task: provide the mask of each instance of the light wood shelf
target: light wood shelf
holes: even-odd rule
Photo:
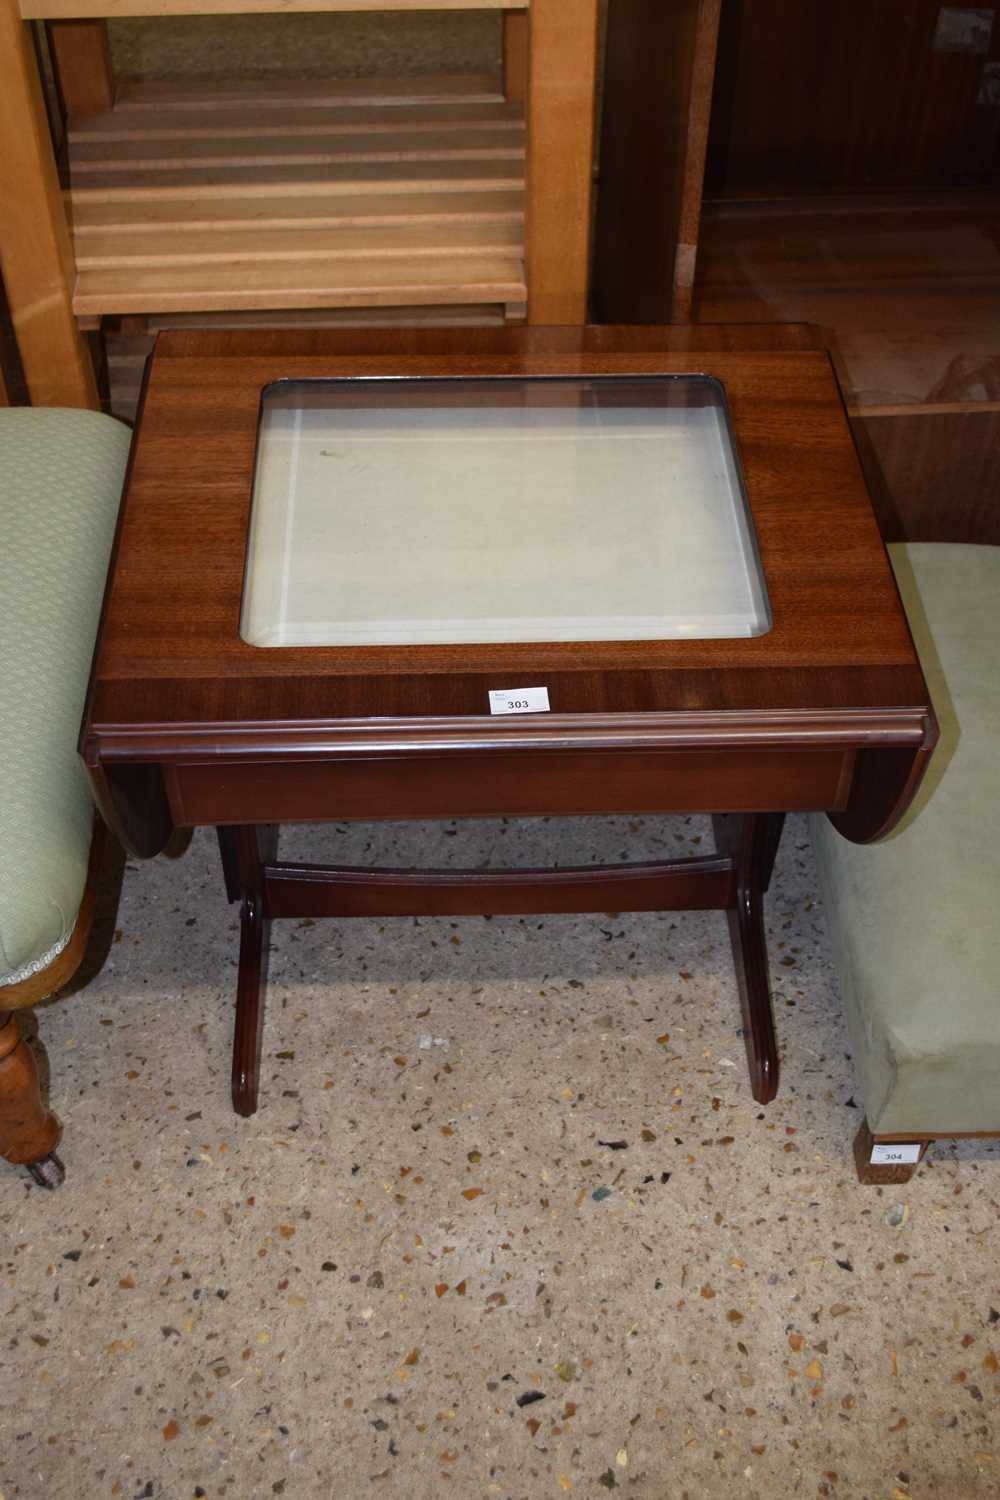
[[[165,314],[465,308],[534,324],[580,325],[587,319],[599,0],[444,0],[117,0],[47,0],[0,0],[0,186],[4,275],[31,400],[94,408],[100,399],[83,330],[94,331],[105,318]],[[458,78],[348,82],[144,84],[116,90],[104,18],[113,15],[431,9],[490,9],[500,13],[502,79]],[[49,60],[67,126],[68,189],[60,189],[28,10],[47,21]]]
[[[232,0],[212,0],[209,8],[204,0],[101,0],[101,15],[110,19],[126,17],[206,14],[250,14],[303,12],[380,12],[390,9],[402,12],[480,10],[518,10],[527,8],[529,0],[387,0],[325,0]],[[20,0],[19,13],[23,20],[91,18],[94,14],[93,0]]]
[[[79,318],[147,312],[469,305],[499,305],[510,316],[522,315],[527,296],[524,265],[525,140],[523,106],[505,100],[498,79],[447,78],[355,83],[134,85],[123,89],[112,111],[71,123],[69,134],[69,214],[76,269],[72,308]]]

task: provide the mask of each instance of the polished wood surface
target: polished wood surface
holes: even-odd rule
[[[219,829],[219,843],[228,898],[241,903],[241,934],[232,1067],[232,1099],[238,1113],[249,1116],[257,1108],[269,927],[271,919],[288,918],[528,914],[627,911],[723,910],[729,915],[743,1017],[743,1031],[754,1100],[764,1105],[774,1098],[778,1083],[778,1055],[771,1004],[763,920],[763,899],[780,836],[782,817],[753,815],[718,820],[716,854],[664,862],[546,869],[475,870],[377,869],[295,864],[276,860],[275,830],[254,825]]]
[[[299,745],[264,760],[248,750],[227,755],[224,777],[215,763],[175,764],[167,748],[161,758],[173,822],[180,826],[241,823],[250,807],[262,820],[290,823],[342,818],[362,819],[569,815],[597,810],[609,813],[750,810],[847,809],[855,755],[852,749],[766,749],[732,746],[699,754],[665,749],[649,754],[630,748],[626,739],[612,751],[564,751],[524,742],[504,753],[501,742],[482,735],[479,751],[452,754],[412,746],[372,758],[369,753],[321,751],[311,756]],[[579,725],[570,723],[562,731],[565,738],[581,737]],[[109,764],[104,771],[117,786],[117,769]],[[301,757],[290,776],[287,755]],[[395,763],[393,786],[385,785]]]
[[[134,450],[82,741],[102,808],[129,847],[148,855],[180,824],[353,817],[556,813],[619,808],[763,811],[825,806],[850,820],[857,837],[872,837],[898,814],[935,738],[926,693],[826,357],[797,329],[773,330],[765,352],[753,351],[751,330],[506,330],[342,334],[267,332],[164,335],[152,362],[139,442]],[[707,369],[726,383],[774,617],[770,633],[748,640],[260,650],[240,641],[238,626],[260,388],[278,376],[639,373]],[[487,691],[527,677],[545,680],[553,712],[538,718],[498,720],[487,713]],[[856,776],[855,765],[881,767],[889,755],[899,774]],[[386,757],[407,770],[384,786]]]
[[[502,871],[322,867],[281,864],[266,872],[266,903],[271,916],[380,916],[575,913],[615,910],[640,911],[722,909],[735,900],[733,870],[729,860],[708,856],[675,863]]]
[[[1000,35],[993,7],[944,7],[936,0],[734,0],[724,1],[708,173],[709,191],[731,194],[793,193],[892,187],[997,183],[999,172],[997,111],[979,97],[986,63],[1000,61]],[[993,32],[986,52],[935,47],[935,34],[942,11],[978,16]]]
[[[253,827],[220,831],[219,840],[229,900],[241,900],[240,922],[241,938],[238,971],[231,1086],[234,1107],[239,1114],[249,1116],[257,1107],[260,1048],[262,1036],[263,1000],[266,985],[271,915],[267,907],[264,885],[266,867],[275,860],[277,849],[277,831],[274,827]]]
[[[862,414],[852,419],[853,430],[882,534],[886,540],[937,541],[1000,544],[1000,404],[970,404],[958,410],[904,410],[892,415]]]
[[[720,836],[721,819],[715,819],[717,846],[730,849],[734,875],[734,891],[725,905],[733,950],[743,1021],[743,1030],[754,1099],[765,1104],[775,1097],[778,1085],[779,1061],[772,1014],[764,917],[764,900],[781,834],[784,814],[756,815],[727,819],[726,835]]]
[[[269,921],[290,916],[714,908],[729,913],[754,1098],[764,1104],[778,1087],[762,904],[785,809],[826,808],[862,839],[885,829],[905,806],[935,737],[934,721],[827,358],[801,328],[776,328],[753,339],[749,329],[526,329],[341,334],[272,332],[163,335],[149,368],[106,598],[81,744],[104,812],[137,853],[155,853],[174,826],[217,825],[228,896],[242,905],[233,1072],[233,1102],[244,1115],[255,1109]],[[770,634],[750,640],[259,650],[239,640],[239,614],[260,390],[278,377],[412,377],[409,399],[421,399],[420,377],[678,373],[693,369],[716,375],[726,386],[774,619]],[[525,815],[696,809],[731,814],[718,856],[664,865],[505,872],[364,870],[278,864],[269,826],[284,821]],[[542,678],[553,712],[496,719],[487,712],[487,689]]]
[[[681,321],[690,318],[702,201],[702,185],[711,106],[721,0],[614,0],[608,14],[601,138],[601,170],[595,233],[594,310],[599,320],[619,323]]]
[[[483,330],[475,353],[339,354],[337,337],[319,334],[164,334],[153,362],[146,409],[120,535],[118,560],[100,644],[88,730],[88,758],[121,729],[132,739],[122,758],[141,759],[143,735],[161,754],[182,724],[273,723],[275,742],[296,738],[281,722],[421,715],[472,716],[489,739],[501,733],[485,713],[487,687],[504,685],[511,672],[545,673],[555,715],[757,711],[761,714],[915,708],[915,721],[896,728],[908,740],[924,709],[919,672],[827,359],[814,351],[650,353],[656,332],[620,333],[618,352],[588,353],[588,337],[527,341],[519,354],[516,330]],[[278,376],[371,375],[653,373],[706,367],[726,384],[774,614],[771,633],[749,640],[442,647],[259,650],[239,640],[238,622],[260,388]],[[425,332],[410,338],[408,349],[455,346]],[[594,346],[608,351],[616,336],[601,333]],[[823,733],[809,725],[809,743],[822,749]],[[202,540],[193,566],[189,537]]]

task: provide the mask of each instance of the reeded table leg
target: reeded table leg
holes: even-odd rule
[[[27,1166],[40,1185],[54,1187],[60,1183],[64,1176],[61,1164],[53,1153],[61,1131],[54,1116],[42,1105],[37,1070],[33,1056],[21,1036],[14,1013],[0,1013],[0,1156],[12,1163]]]
[[[778,1084],[778,1052],[773,1020],[764,924],[763,898],[770,879],[783,821],[781,815],[751,814],[727,818],[722,837],[728,839],[735,866],[736,904],[727,912],[742,1010],[744,1034],[753,1096],[758,1103],[769,1103],[775,1096]],[[720,819],[715,826],[720,837]]]

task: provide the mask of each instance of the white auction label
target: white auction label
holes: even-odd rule
[[[491,715],[548,712],[550,707],[547,687],[531,687],[503,690],[489,690],[488,695]]]
[[[870,1164],[877,1165],[908,1165],[917,1163],[920,1159],[921,1147],[920,1143],[883,1144],[873,1144],[870,1159]]]

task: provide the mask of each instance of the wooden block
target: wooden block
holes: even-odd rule
[[[869,1129],[867,1121],[863,1120],[854,1141],[854,1158],[859,1182],[863,1185],[892,1185],[906,1183],[911,1179],[918,1163],[894,1165],[876,1165],[871,1162],[872,1150],[876,1143]],[[923,1159],[929,1140],[916,1137],[921,1147],[919,1160]]]
[[[444,227],[409,224],[386,227],[259,229],[194,230],[166,235],[157,228],[82,237],[77,246],[77,272],[119,268],[132,272],[145,267],[187,267],[289,262],[403,258],[415,263],[429,257],[508,256],[521,260],[522,238],[518,224],[472,225],[457,223]]]
[[[50,58],[63,111],[67,120],[78,121],[111,109],[114,97],[114,81],[111,55],[106,22],[102,20],[52,21],[46,27]]]
[[[193,230],[257,228],[261,230],[296,228],[305,231],[323,228],[402,225],[523,224],[523,192],[507,189],[463,191],[459,186],[453,192],[413,193],[399,192],[289,197],[261,195],[216,199],[208,197],[145,199],[138,203],[118,197],[106,202],[90,194],[74,198],[73,233],[79,251],[91,237],[147,229],[168,237]]]
[[[581,324],[586,321],[589,274],[598,9],[596,0],[532,0],[529,16],[530,31],[528,109],[529,147],[526,194],[526,260],[529,322],[537,324]]]
[[[237,277],[229,264],[84,271],[78,276],[74,304],[77,312],[181,311],[326,306],[420,305],[459,302],[520,302],[526,294],[520,257],[452,258],[441,256],[416,264],[364,259],[240,263]]]
[[[48,122],[30,35],[21,20],[14,0],[0,0],[0,57],[4,58],[0,106],[0,199],[3,203],[0,232],[5,287],[27,384],[34,403],[99,408],[99,397],[89,354],[74,319],[70,300],[75,272],[71,243],[50,140]]]
[[[392,0],[390,5],[384,0],[293,0],[290,4],[277,0],[102,0],[103,14],[109,18],[175,15],[344,12],[381,12],[389,9],[401,12],[487,10],[527,7],[529,0]],[[93,16],[93,0],[22,0],[20,12],[24,20],[88,17]]]
[[[367,107],[463,102],[474,103],[502,103],[504,96],[499,77],[491,74],[432,74],[410,77],[304,80],[275,79],[169,80],[124,80],[117,94],[115,108],[120,115],[152,111],[159,115],[189,111],[225,111],[249,107],[258,110],[342,106]]]
[[[268,111],[265,117],[268,136],[280,133],[282,138],[309,137],[349,133],[377,136],[403,131],[414,136],[443,129],[523,132],[524,112],[518,105],[505,102],[410,104],[402,100],[376,105],[291,106]],[[115,109],[73,122],[67,136],[74,145],[92,144],[96,142],[214,140],[223,135],[228,139],[259,139],[264,128],[261,109],[253,102],[228,109],[182,109],[138,112]]]
[[[72,177],[71,195],[74,204],[87,201],[142,201],[206,197],[216,200],[264,193],[276,197],[347,193],[436,192],[497,188],[515,189],[524,187],[523,163],[516,160],[451,160],[434,161],[354,162],[325,166],[303,165],[290,172],[259,165],[197,167],[175,170],[140,169],[89,171]]]
[[[529,58],[529,17],[525,11],[506,10],[503,16],[502,39],[502,63],[503,93],[507,100],[522,103],[527,98]]]
[[[94,142],[78,136],[72,147],[73,184],[82,183],[88,172],[147,171],[259,166],[285,169],[347,163],[384,163],[524,159],[523,134],[512,129],[455,127],[447,130],[371,132],[319,136],[283,135],[278,131],[252,137],[232,137],[219,133],[207,138],[161,140],[133,139]]]

